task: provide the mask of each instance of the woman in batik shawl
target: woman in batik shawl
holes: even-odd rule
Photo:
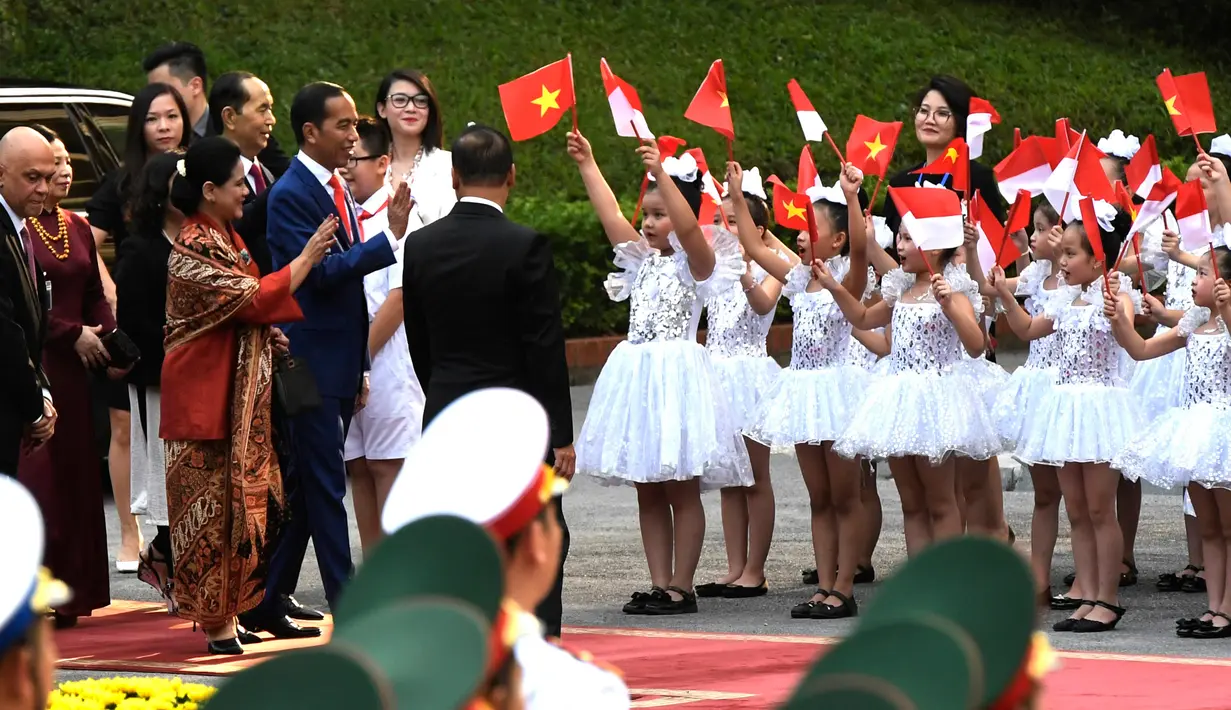
[[[178,165],[171,192],[172,202],[186,217],[169,258],[165,358],[162,372],[161,437],[166,443],[167,495],[179,617],[199,623],[207,634],[209,654],[242,654],[241,640],[260,640],[237,629],[236,616],[256,606],[262,597],[269,553],[284,502],[280,470],[270,444],[271,383],[275,350],[285,350],[285,337],[271,325],[303,318],[292,294],[330,247],[337,220],[330,217],[291,264],[263,279],[231,222],[241,216],[248,189],[237,146],[223,138],[207,138],[193,145]]]

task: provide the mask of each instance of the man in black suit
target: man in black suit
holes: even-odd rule
[[[219,128],[211,122],[206,61],[201,49],[194,44],[186,42],[172,42],[161,46],[145,57],[142,66],[149,82],[167,83],[179,92],[188,109],[191,132],[190,141],[209,136],[218,135]],[[282,175],[289,166],[290,161],[271,134],[266,146],[260,152],[261,163],[277,177]]]
[[[49,284],[35,262],[30,233],[25,228],[24,219],[40,214],[57,169],[50,143],[29,127],[16,127],[0,138],[0,403],[0,473],[16,477],[19,455],[22,447],[36,448],[46,443],[53,435],[56,417],[48,382],[41,365],[42,344],[46,333],[46,312],[50,305]]]
[[[273,273],[272,259],[266,239],[268,193],[275,179],[273,173],[261,162],[260,155],[268,146],[276,120],[273,110],[273,99],[268,85],[250,72],[227,72],[218,78],[209,96],[209,119],[212,132],[227,138],[239,146],[243,167],[250,191],[245,199],[244,216],[233,225],[246,244],[250,254],[263,275]]]
[[[488,126],[470,126],[452,144],[453,182],[459,201],[449,215],[415,232],[405,243],[403,295],[406,333],[415,370],[426,394],[424,426],[453,401],[476,389],[505,386],[520,389],[534,396],[547,411],[551,422],[551,453],[549,459],[560,475],[572,479],[575,464],[571,403],[557,278],[547,237],[508,220],[502,210],[516,179],[510,139]],[[563,534],[560,568],[553,591],[535,612],[544,623],[548,635],[560,636],[563,567],[570,539],[561,506],[555,506]],[[476,432],[476,445],[482,445],[482,432]]]

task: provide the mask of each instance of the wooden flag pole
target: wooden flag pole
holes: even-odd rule
[[[644,197],[648,189],[649,179],[649,173],[645,172],[643,177],[633,217],[630,223],[635,230],[637,226],[637,221],[641,212]],[[645,140],[639,133],[634,121],[630,121],[634,134],[640,142]]]
[[[1194,131],[1192,134],[1193,139],[1198,151],[1198,155],[1204,155],[1205,153],[1204,149],[1200,141],[1198,134]]]
[[[841,152],[827,130],[823,133],[825,138],[839,159],[841,168],[845,169],[846,162]]]
[[[866,216],[870,216],[874,207],[878,193],[884,179],[883,173],[882,175],[878,175],[878,180],[874,188],[874,190],[869,201],[869,205],[865,213]]]
[[[735,162],[733,151],[733,138],[727,138],[728,157],[730,162]]]

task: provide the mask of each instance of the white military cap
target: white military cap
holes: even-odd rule
[[[388,496],[382,516],[382,527],[389,534],[418,519],[441,514],[458,516],[482,526],[502,541],[517,533],[538,516],[551,499],[567,489],[567,480],[557,477],[553,469],[544,463],[550,436],[548,415],[531,395],[511,388],[490,388],[472,392],[453,402],[432,421],[408,456]]]
[[[44,550],[44,524],[38,504],[26,488],[14,478],[0,475],[0,538],[10,542],[0,547],[0,569],[5,571],[0,577],[0,656],[22,639],[36,622],[58,604],[67,602],[69,594],[64,584],[54,579],[42,566]]]

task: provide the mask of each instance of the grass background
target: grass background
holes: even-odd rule
[[[239,2],[232,0],[130,0],[121,3],[80,0],[0,0],[0,40],[5,48],[2,73],[132,91],[144,83],[139,64],[144,52],[169,39],[191,40],[206,50],[212,75],[234,68],[254,71],[270,84],[278,104],[278,139],[292,145],[287,111],[293,91],[306,82],[325,78],[348,86],[362,110],[371,111],[379,79],[393,66],[423,68],[438,86],[448,135],[473,120],[504,127],[496,86],[573,52],[580,124],[617,193],[632,201],[641,179],[631,140],[615,136],[598,69],[600,56],[639,90],[651,128],[701,145],[716,166],[726,150],[718,135],[681,117],[713,58],[724,58],[737,137],[736,158],[770,172],[793,177],[802,139],[784,84],[798,78],[842,146],[857,113],[908,123],[895,158],[895,169],[923,158],[909,128],[913,92],[934,72],[960,75],[997,107],[1005,122],[988,136],[986,161],[994,164],[1011,148],[1013,129],[1050,134],[1059,115],[1098,138],[1116,127],[1140,136],[1155,133],[1162,153],[1181,164],[1193,156],[1191,141],[1175,137],[1152,78],[1166,65],[1176,73],[1207,71],[1216,108],[1231,94],[1227,51],[1217,28],[1226,25],[1212,3],[1195,0],[1176,6],[1101,3],[1092,0],[995,2],[900,0],[661,2],[630,0],[595,2],[488,0],[481,2],[342,0]],[[610,254],[586,203],[574,166],[563,152],[565,126],[515,147],[520,182],[511,214],[555,236],[566,294],[566,323],[571,336],[616,332],[625,326],[626,311],[605,301],[600,285]],[[833,173],[836,161],[827,147],[813,148],[822,173]]]

